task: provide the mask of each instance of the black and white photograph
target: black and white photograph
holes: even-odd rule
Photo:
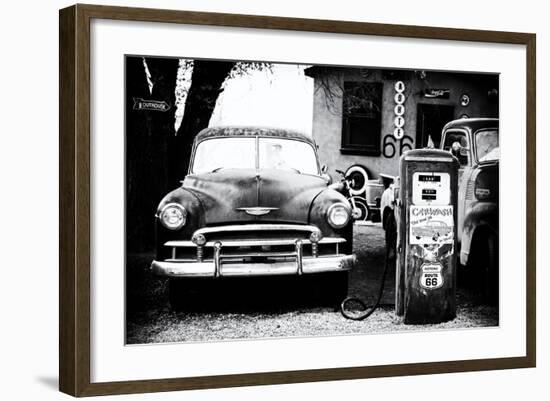
[[[449,8],[434,0],[381,2],[333,1],[319,2],[227,0],[146,1],[104,0],[90,4],[25,0],[8,4],[2,14],[2,146],[2,239],[5,274],[2,289],[2,399],[46,401],[85,397],[106,399],[263,401],[398,398],[455,401],[483,399],[545,399],[550,369],[550,350],[544,342],[550,299],[545,288],[549,255],[545,252],[548,190],[544,172],[550,169],[547,101],[550,29],[542,3],[530,0],[520,3],[466,1]]]
[[[366,66],[340,66],[129,55],[125,58],[126,126],[126,344],[132,344],[343,335],[499,326],[499,303],[499,75],[495,73],[381,68]]]

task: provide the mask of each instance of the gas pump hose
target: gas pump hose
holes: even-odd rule
[[[340,307],[340,311],[345,318],[352,320],[363,320],[367,318],[380,306],[380,302],[384,291],[385,283],[389,264],[389,247],[386,248],[385,263],[384,268],[376,301],[372,306],[368,307],[363,301],[358,298],[352,297],[348,297],[343,300]],[[358,313],[353,313],[349,311],[346,307],[346,305],[352,303],[356,303],[360,305],[363,310]]]

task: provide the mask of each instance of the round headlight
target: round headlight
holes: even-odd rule
[[[327,219],[329,223],[332,227],[337,229],[342,228],[349,222],[350,216],[349,207],[342,203],[335,203],[328,208],[327,215]]]
[[[178,204],[174,203],[170,203],[165,206],[162,210],[160,214],[160,220],[164,227],[172,230],[176,230],[180,228],[185,225],[187,216],[187,212],[184,207]]]

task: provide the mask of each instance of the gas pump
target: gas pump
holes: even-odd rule
[[[456,262],[457,238],[456,234],[457,210],[457,180],[458,162],[449,152],[433,149],[417,149],[405,153],[400,159],[400,188],[398,204],[399,221],[397,245],[398,254],[396,272],[396,314],[403,315],[405,324],[417,324],[438,323],[454,319],[456,315]]]
[[[404,324],[425,324],[438,323],[454,319],[456,315],[456,290],[457,238],[456,234],[458,179],[458,161],[450,152],[434,149],[417,149],[406,152],[400,159],[399,195],[395,205],[397,229],[396,288],[395,310],[397,315],[404,316]],[[378,295],[374,304],[369,307],[358,298],[348,297],[341,303],[341,312],[347,319],[360,320],[368,318],[377,308],[382,297],[385,279],[389,264],[389,248],[387,248],[385,264]]]

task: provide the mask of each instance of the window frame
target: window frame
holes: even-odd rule
[[[445,145],[447,138],[449,134],[459,133],[464,135],[466,139],[467,146],[466,146],[468,154],[467,157],[467,163],[463,164],[459,162],[459,168],[469,167],[472,166],[474,161],[472,147],[472,142],[469,134],[467,130],[459,128],[449,128],[451,129],[445,130],[444,134],[441,139],[443,145],[441,148],[445,151]]]
[[[384,83],[377,81],[369,82],[371,81],[355,81],[352,80],[343,82],[344,88],[342,94],[342,110],[341,117],[342,115],[341,128],[341,143],[340,152],[343,154],[371,156],[380,156],[382,153],[381,149],[382,129],[382,109],[383,103]],[[380,91],[380,95],[378,100],[378,104],[380,108],[380,115],[378,120],[379,126],[378,131],[372,134],[376,136],[373,146],[359,145],[351,143],[351,134],[346,120],[353,115],[347,115],[344,111],[344,105],[346,93],[346,89],[345,87],[346,83],[352,83],[372,85],[378,86]]]

